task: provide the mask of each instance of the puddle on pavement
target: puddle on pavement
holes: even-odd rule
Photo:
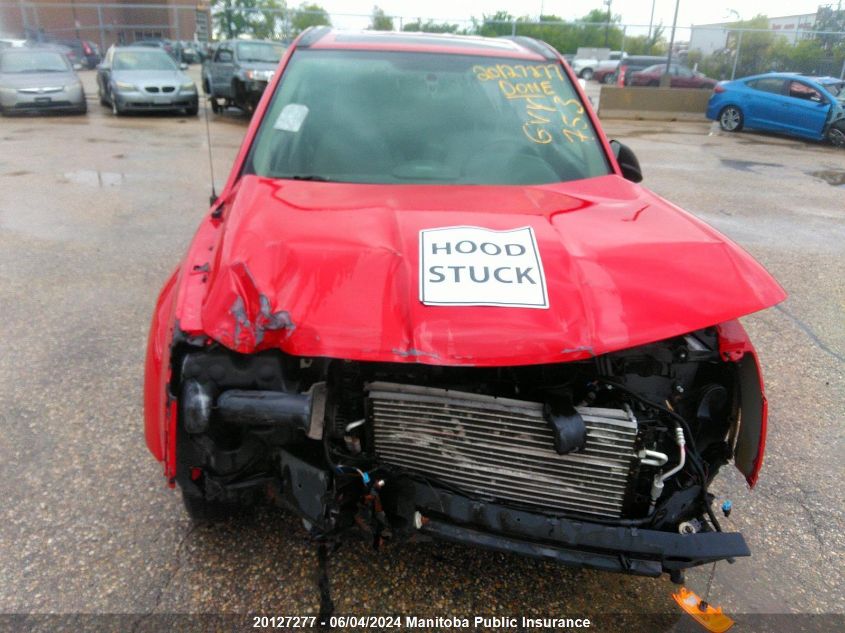
[[[810,176],[821,180],[832,186],[839,187],[845,187],[845,170],[828,169],[819,171],[807,172]]]
[[[754,167],[783,167],[782,164],[764,162],[730,159],[720,159],[721,163],[725,166],[741,171],[752,172]]]
[[[92,170],[80,170],[64,173],[63,178],[68,182],[75,184],[101,188],[119,186],[125,182],[125,175],[121,173],[111,172],[104,172]]]

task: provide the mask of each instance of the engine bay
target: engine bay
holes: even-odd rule
[[[736,365],[720,358],[716,327],[676,338],[575,363],[492,368],[358,362],[338,359],[292,357],[276,350],[241,356],[217,345],[183,344],[174,350],[174,386],[179,406],[177,481],[188,499],[237,507],[269,500],[299,513],[313,533],[329,536],[357,526],[375,533],[378,539],[412,533],[422,518],[404,490],[415,481],[481,504],[497,504],[550,517],[684,533],[718,530],[706,488],[721,466],[731,459],[737,434],[739,398]]]

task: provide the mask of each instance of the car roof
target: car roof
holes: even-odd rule
[[[59,45],[39,45],[37,46],[15,47],[0,49],[0,53],[5,54],[26,54],[38,52],[51,52],[63,55],[69,51],[68,47],[66,47]]]
[[[505,38],[492,38],[476,36],[407,32],[354,31],[337,30],[324,27],[310,30],[304,33],[298,44],[298,48],[307,48],[333,50],[376,50],[410,52],[428,52],[515,58],[539,60],[548,59],[557,59],[557,53],[547,45],[532,39],[523,37]]]
[[[134,45],[122,45],[120,46],[115,46],[115,52],[145,52],[143,53],[155,52],[157,51],[169,57],[170,57],[164,49],[159,47],[144,46]]]
[[[771,72],[741,78],[737,80],[745,82],[763,78],[792,79],[800,78],[823,85],[829,85],[843,82],[843,79],[829,76],[822,76],[822,77],[804,74],[797,72]]]
[[[225,40],[217,43],[216,45],[225,44],[252,43],[259,43],[285,46],[282,42],[278,41],[263,39],[255,39],[237,38],[235,39]]]

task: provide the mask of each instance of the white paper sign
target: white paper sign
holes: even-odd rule
[[[300,104],[287,104],[283,108],[274,124],[274,128],[283,131],[298,132],[309,112],[308,106]]]
[[[424,305],[483,306],[549,308],[545,276],[533,229],[528,227],[504,231],[498,231],[477,227],[458,226],[420,230],[420,300]]]

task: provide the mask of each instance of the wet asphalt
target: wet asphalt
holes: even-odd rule
[[[181,256],[207,206],[210,186],[204,119],[165,115],[115,118],[96,102],[92,73],[86,72],[90,111],[86,117],[29,117],[0,120],[0,571],[0,613],[127,613],[124,631],[153,621],[158,613],[318,614],[317,553],[294,518],[270,510],[215,526],[194,528],[143,443],[141,387],[147,326],[158,290]],[[605,122],[607,134],[629,144],[640,159],[647,186],[721,230],[758,258],[790,293],[784,305],[743,319],[761,355],[771,406],[765,468],[758,487],[750,492],[733,469],[725,469],[713,488],[719,499],[730,498],[735,509],[723,527],[744,532],[754,556],[715,566],[689,572],[688,585],[732,614],[780,613],[844,613],[845,559],[842,422],[845,398],[845,152],[817,144],[753,133],[725,135],[706,123]],[[348,543],[330,557],[328,569],[336,613],[362,615],[606,615],[599,630],[637,630],[606,614],[666,613],[660,624],[641,624],[641,630],[688,630],[671,596],[671,582],[580,570],[443,543],[392,545],[376,553],[364,539]],[[218,191],[246,129],[247,118],[232,110],[209,117]],[[50,620],[50,630],[61,630],[63,619]],[[251,628],[245,616],[237,631]]]

